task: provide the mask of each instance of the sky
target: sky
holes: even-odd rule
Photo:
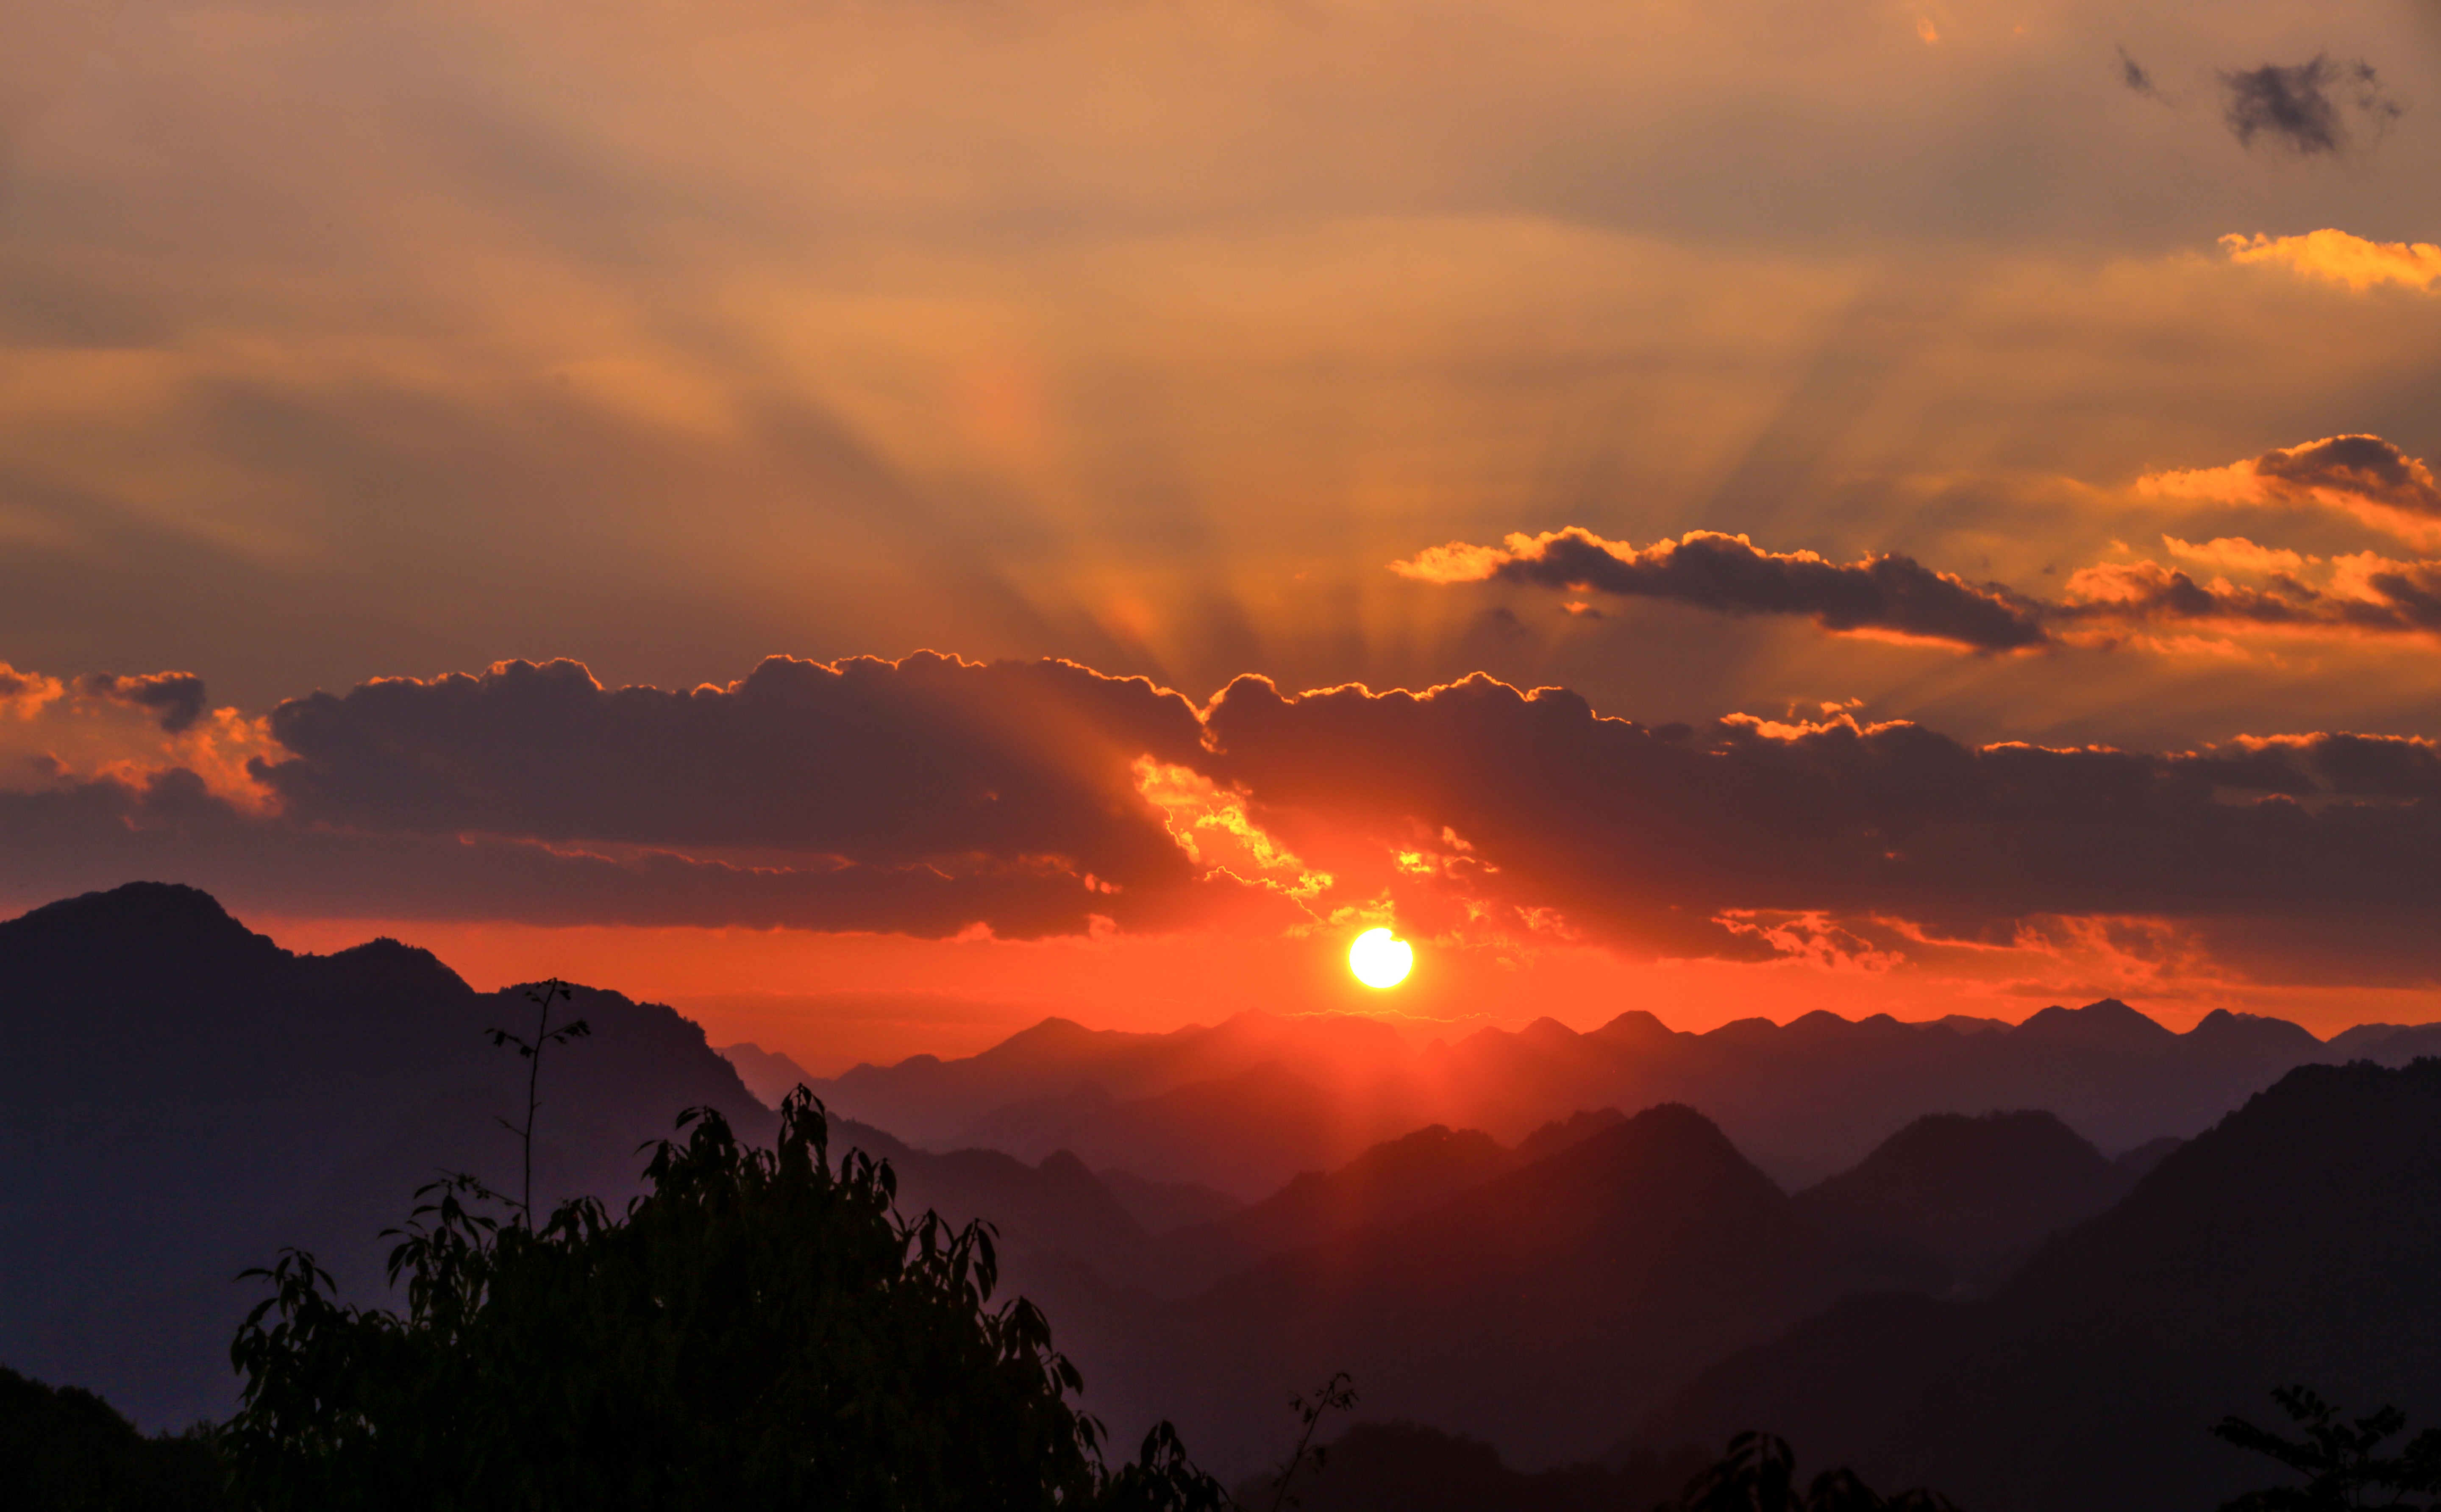
[[[2001,1017],[2116,994],[2179,1027],[2223,1006],[2316,1027],[2441,1017],[2441,487],[2440,7],[2427,0],[2214,5],[1414,0],[42,0],[0,58],[0,907],[148,876],[194,882],[297,949],[390,934],[429,945],[480,986],[559,974],[666,1000],[816,1068],[978,1049],[1044,1014],[1151,1030],[1248,1009],[1378,1012],[1423,1035],[1647,1008],[1679,1028],[1811,1011]],[[1347,941],[1378,925],[1417,944],[1410,981],[1377,994],[1347,975]]]

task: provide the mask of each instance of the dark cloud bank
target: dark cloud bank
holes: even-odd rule
[[[259,768],[280,805],[262,817],[236,810],[183,771],[0,796],[0,885],[43,897],[140,876],[196,881],[276,912],[581,923],[770,926],[946,935],[980,923],[1005,936],[1192,926],[1239,909],[1287,923],[1294,906],[1261,888],[1200,877],[1133,779],[1140,757],[1190,767],[1248,793],[1254,817],[1352,888],[1371,889],[1365,868],[1422,835],[1463,839],[1475,864],[1429,883],[1491,909],[1554,909],[1592,939],[1667,955],[1755,955],[1762,946],[1714,920],[1735,909],[1908,921],[1947,937],[1997,941],[2045,916],[2129,915],[2184,921],[2279,969],[2320,979],[2428,977],[2441,962],[2428,921],[2441,899],[2441,758],[2429,741],[2315,733],[2176,755],[2005,745],[1976,749],[1913,725],[1776,727],[1736,718],[1701,731],[1601,717],[1566,691],[1522,692],[1482,675],[1419,693],[1335,690],[1294,696],[1242,677],[1200,711],[1178,694],[1059,661],[980,665],[925,654],[897,663],[768,661],[739,684],[687,693],[601,688],[575,663],[505,664],[483,675],[381,682],[281,705],[271,726],[289,754]]]

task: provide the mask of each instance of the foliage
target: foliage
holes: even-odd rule
[[[16,1512],[214,1512],[225,1505],[222,1472],[209,1429],[147,1438],[101,1398],[78,1387],[51,1387],[0,1367],[0,1504]]]
[[[774,1149],[742,1147],[716,1111],[692,1108],[647,1166],[650,1190],[615,1219],[590,1199],[563,1205],[539,1229],[482,1213],[493,1195],[463,1176],[429,1187],[389,1261],[393,1284],[406,1279],[407,1316],[340,1305],[311,1256],[292,1250],[265,1271],[274,1293],[252,1311],[231,1349],[246,1384],[225,1440],[241,1495],[262,1512],[484,1509],[808,1507],[858,1512],[1090,1508],[1122,1512],[1213,1512],[1225,1502],[1218,1485],[1193,1468],[1166,1424],[1148,1437],[1138,1462],[1111,1472],[1100,1462],[1099,1427],[1068,1400],[1082,1385],[1036,1307],[1022,1299],[990,1305],[998,1272],[990,1229],[897,1215],[890,1167],[853,1150],[832,1168],[823,1107],[802,1089],[787,1100]]]
[[[1302,1467],[1310,1464],[1318,1474],[1327,1465],[1328,1449],[1312,1442],[1320,1421],[1327,1412],[1351,1410],[1357,1399],[1350,1376],[1344,1371],[1336,1373],[1316,1390],[1311,1398],[1301,1395],[1292,1396],[1290,1405],[1300,1420],[1301,1435],[1291,1456],[1275,1474],[1271,1512],[1279,1512],[1280,1507],[1300,1505],[1289,1493],[1289,1486]]]
[[[2222,1512],[2338,1512],[2338,1508],[2441,1508],[2441,1429],[2427,1429],[2389,1458],[2377,1453],[2381,1446],[2406,1430],[2406,1415],[2392,1405],[2354,1420],[2342,1418],[2338,1409],[2303,1385],[2274,1389],[2273,1399],[2303,1431],[2300,1439],[2286,1438],[2232,1414],[2214,1428],[2215,1435],[2237,1447],[2270,1456],[2305,1478],[2305,1485],[2258,1490],[2225,1503]]]
[[[1792,1449],[1782,1439],[1749,1431],[1731,1439],[1724,1457],[1688,1485],[1675,1505],[1675,1512],[1957,1512],[1952,1503],[1937,1493],[1916,1488],[1884,1499],[1847,1468],[1824,1471],[1800,1493]]]

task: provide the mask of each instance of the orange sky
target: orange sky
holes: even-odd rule
[[[1647,1007],[1681,1028],[1810,1010],[2002,1016],[2114,993],[2179,1026],[2215,1005],[2281,1013],[2317,1028],[2434,1017],[2441,957],[2424,945],[2441,700],[2441,243],[2436,13],[2392,0],[2129,9],[2090,0],[1629,0],[959,5],[372,0],[337,9],[228,0],[91,0],[34,15],[0,67],[0,907],[152,873],[208,886],[286,944],[322,949],[383,931],[430,945],[479,985],[560,973],[670,1001],[823,1070],[918,1050],[967,1051],[1048,1013],[1150,1029],[1236,1010],[1400,1006],[1425,1034]],[[763,718],[742,692],[619,724],[618,687],[740,689],[765,657],[898,658],[925,647],[978,661],[1058,657],[1176,693],[1130,711],[925,693],[869,732],[853,700]],[[1429,738],[1314,702],[1226,744],[1194,724],[1244,674],[1300,690],[1446,688],[1477,672],[1636,724],[1638,746],[1547,704],[1437,714]],[[1903,781],[1975,765],[1976,802],[1888,844],[1912,728],[1956,745]],[[1355,927],[1395,920],[1424,951],[1410,985],[1369,998],[1336,961]],[[2061,754],[2025,780],[2014,746],[2130,752],[2157,807],[2076,853],[2127,772]],[[439,679],[564,656],[602,685],[507,686]],[[312,717],[292,701],[406,676],[429,693]],[[1743,789],[1644,740],[1682,723]]]
[[[812,1072],[830,1076],[861,1060],[888,1064],[912,1053],[971,1054],[1048,1016],[1069,1017],[1091,1027],[1155,1032],[1222,1019],[1239,1011],[1372,1013],[1419,1042],[1548,1017],[1585,1032],[1628,1010],[1651,1012],[1674,1028],[1699,1032],[1743,1017],[1785,1020],[1820,1008],[1855,1019],[1877,1012],[1915,1020],[1956,1013],[2017,1020],[2055,1001],[2075,1005],[2115,993],[2181,1032],[2216,1006],[2285,1017],[2326,1035],[2360,1022],[2423,1022],[2435,1016],[2431,989],[2269,988],[2240,982],[2167,981],[2089,958],[2010,981],[1980,981],[1923,973],[1624,961],[1597,947],[1550,947],[1524,957],[1423,944],[1415,971],[1401,987],[1378,992],[1356,982],[1345,965],[1347,932],[1298,940],[1206,935],[1034,942],[946,942],[780,930],[547,929],[509,925],[254,918],[248,924],[293,949],[329,952],[384,933],[423,944],[482,990],[556,974],[680,1006],[719,1045],[744,1040],[787,1053]]]

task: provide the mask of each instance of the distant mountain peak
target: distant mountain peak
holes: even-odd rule
[[[334,966],[376,975],[393,981],[450,995],[471,994],[473,990],[463,979],[430,950],[383,936],[320,958]]]
[[[2289,1050],[2302,1059],[2310,1057],[2323,1048],[2321,1041],[2303,1026],[2273,1017],[2215,1009],[2183,1036],[2197,1042],[2233,1045],[2275,1045]]]
[[[248,930],[208,892],[183,884],[141,881],[45,905],[0,926],[0,964],[115,979],[157,969],[167,962],[188,970],[200,966],[267,965],[292,958],[270,939]]]
[[[2158,1021],[2116,999],[2104,999],[2075,1010],[2053,1004],[2028,1017],[2012,1032],[2013,1037],[2068,1044],[2168,1044],[2179,1036]]]
[[[1654,1015],[1645,1010],[1629,1010],[1618,1014],[1584,1037],[1615,1044],[1633,1044],[1665,1042],[1675,1039],[1675,1033]]]
[[[185,884],[137,880],[108,890],[93,891],[34,909],[12,923],[24,925],[38,923],[50,928],[167,927],[251,935],[209,892]]]

